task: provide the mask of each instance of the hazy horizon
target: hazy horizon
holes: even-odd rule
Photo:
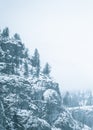
[[[58,0],[60,1],[54,0],[46,0],[48,1],[42,0],[27,0],[29,1],[22,0],[18,1],[18,0],[14,1],[10,0],[6,1],[4,0],[0,0],[0,14],[1,18],[0,23],[0,28],[2,29],[7,26],[8,26],[12,35],[17,32],[21,35],[22,40],[29,49],[29,52],[30,50],[32,55],[34,50],[36,47],[39,51],[41,59],[42,67],[48,61],[52,68],[52,74],[53,76],[63,89],[86,89],[91,88],[92,90],[93,84],[93,30],[93,1],[91,0],[77,0],[79,1],[71,0]]]

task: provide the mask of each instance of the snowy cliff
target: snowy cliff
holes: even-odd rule
[[[29,56],[28,51],[25,47],[17,33],[14,37],[10,38],[9,35],[9,31],[6,27],[0,35],[0,130],[81,130],[84,126],[84,130],[86,130],[85,126],[80,125],[78,122],[73,119],[71,115],[61,104],[61,95],[59,89],[59,85],[51,78],[49,74],[49,70],[47,71],[42,72],[41,70],[38,52],[36,49],[35,54],[35,55],[31,57]],[[89,130],[89,128],[86,129]]]

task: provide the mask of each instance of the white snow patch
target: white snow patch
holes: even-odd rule
[[[56,103],[57,103],[58,99],[59,99],[59,95],[58,94],[55,90],[51,89],[49,89],[45,91],[43,95],[45,101],[50,102],[50,100],[53,104],[53,102]]]

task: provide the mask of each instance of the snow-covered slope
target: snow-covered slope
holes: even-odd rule
[[[73,118],[83,123],[84,124],[85,124],[92,128],[93,126],[93,106],[81,106],[83,107],[79,107],[69,108],[69,109],[72,113]]]
[[[59,90],[59,86],[49,75],[45,74],[38,70],[39,69],[37,65],[33,64],[32,65],[32,60],[27,53],[27,50],[24,45],[21,41],[17,39],[13,39],[8,36],[4,34],[4,38],[2,34],[0,37],[0,130],[80,130],[83,128],[86,130],[85,126],[80,125],[78,122],[73,119],[71,115],[61,104],[61,95]],[[36,75],[36,72],[38,72],[38,75]],[[37,63],[37,60],[34,62]],[[89,128],[86,129],[89,130]]]

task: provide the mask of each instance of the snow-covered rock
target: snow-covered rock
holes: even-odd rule
[[[79,107],[69,108],[69,109],[72,114],[73,118],[83,123],[84,124],[85,124],[92,128],[93,126],[93,106],[81,106],[83,107]]]
[[[59,90],[59,86],[51,77],[44,74],[40,71],[39,75],[37,76],[34,74],[37,69],[35,66],[33,68],[30,56],[27,54],[27,50],[22,42],[18,40],[12,38],[6,37],[2,37],[1,35],[0,40],[0,130],[81,130],[82,127],[81,127],[79,123],[74,120],[69,112],[64,109],[61,105],[61,95]]]

